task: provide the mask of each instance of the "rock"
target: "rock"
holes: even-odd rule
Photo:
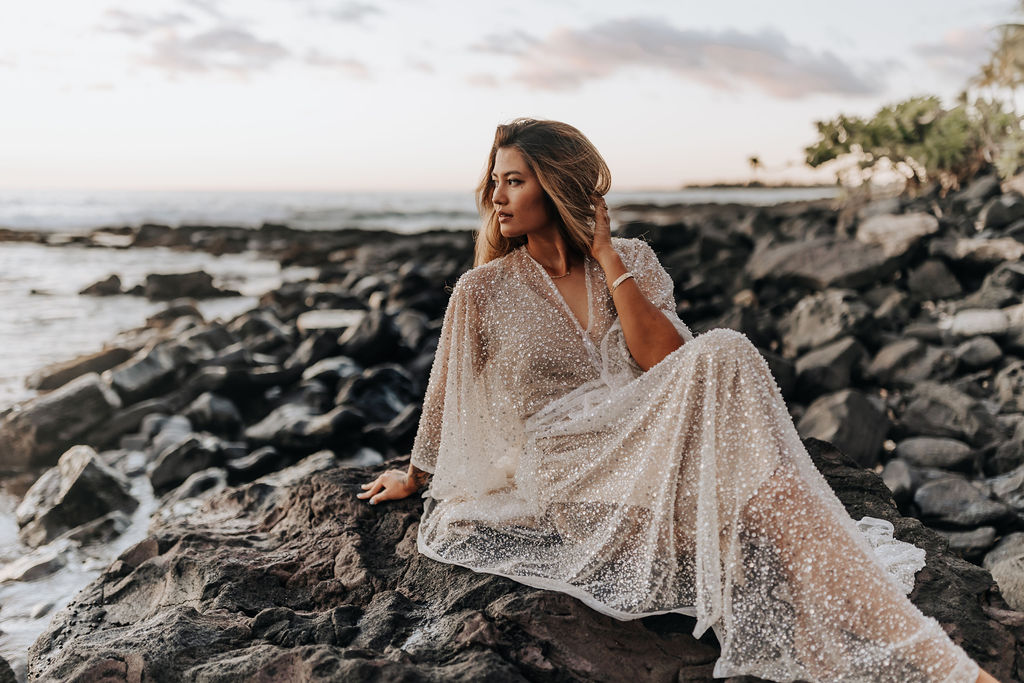
[[[956,531],[936,530],[937,533],[948,541],[950,550],[958,552],[965,557],[973,558],[981,556],[995,544],[996,531],[994,527],[984,526],[968,531]]]
[[[963,292],[961,285],[943,261],[936,259],[928,259],[909,272],[907,280],[907,288],[916,301],[948,299],[961,296]]]
[[[878,462],[881,447],[889,427],[886,415],[863,394],[855,390],[847,389],[820,397],[811,404],[796,426],[802,438],[815,438],[833,444],[862,466],[871,468]]]
[[[956,469],[969,467],[974,460],[974,450],[962,441],[924,436],[916,436],[899,442],[896,446],[896,456],[902,458],[909,464],[918,467],[938,467],[944,469]]]
[[[389,363],[365,370],[361,375],[344,381],[339,388],[336,404],[353,406],[365,415],[370,422],[390,422],[412,402],[418,399],[412,378],[400,365]]]
[[[353,455],[349,457],[338,460],[338,466],[345,467],[370,467],[380,465],[384,460],[381,453],[371,448],[366,447],[362,447]]]
[[[146,323],[147,327],[154,327],[160,329],[166,328],[171,324],[183,318],[195,320],[199,322],[203,322],[204,318],[193,299],[185,298],[173,299],[167,306],[146,319]]]
[[[335,387],[340,380],[344,380],[358,375],[363,371],[363,367],[350,358],[343,356],[337,356],[323,359],[308,367],[303,371],[302,379],[319,381],[331,387]]]
[[[1004,261],[1017,261],[1024,257],[1024,245],[1011,238],[1003,238],[989,239],[980,237],[967,238],[934,239],[929,245],[929,251],[932,255],[944,257],[947,261],[961,262],[971,267],[987,267],[996,265]]]
[[[1020,466],[1010,472],[990,478],[986,482],[991,488],[993,495],[1019,512],[1024,512],[1024,466]]]
[[[926,236],[938,232],[939,228],[938,220],[931,214],[917,212],[898,215],[889,215],[883,214],[871,216],[859,224],[855,238],[860,242],[869,245],[881,247],[883,254],[888,257],[902,256]]]
[[[976,447],[981,447],[1003,438],[999,425],[983,405],[968,395],[950,386],[922,380],[908,393],[906,406],[902,411],[899,423],[905,433],[910,435],[948,437],[962,440]]]
[[[80,679],[106,667],[126,674],[128,667],[141,679],[198,680],[273,680],[277,679],[510,681],[515,680],[709,680],[718,651],[712,639],[692,639],[693,619],[675,613],[622,622],[600,614],[568,595],[540,590],[500,577],[430,560],[416,552],[417,522],[424,502],[417,496],[373,507],[354,497],[359,485],[387,467],[407,465],[407,460],[387,463],[373,471],[302,464],[233,491],[223,491],[189,518],[154,525],[151,537],[126,552],[57,614],[29,650],[29,680]],[[994,595],[991,575],[948,552],[943,539],[914,520],[900,517],[877,475],[853,466],[835,451],[809,441],[808,450],[854,518],[871,515],[892,521],[897,538],[926,549],[928,566],[918,574],[910,598],[988,671],[1009,681],[1014,659],[1014,637],[986,614]]]
[[[170,300],[185,297],[197,299],[225,296],[238,295],[238,293],[227,290],[222,290],[214,286],[212,276],[202,270],[185,273],[151,274],[146,276],[143,292],[147,298],[155,300]]]
[[[115,273],[106,278],[96,282],[86,287],[79,291],[79,295],[92,296],[105,296],[118,295],[122,293],[122,284],[120,278]]]
[[[841,337],[857,333],[870,315],[870,309],[857,296],[856,292],[849,290],[828,290],[801,299],[789,314],[785,316],[780,325],[784,355],[792,357],[807,349],[819,347]]]
[[[105,515],[75,527],[57,537],[53,542],[58,542],[65,539],[72,541],[79,545],[102,544],[108,543],[128,530],[131,523],[131,519],[128,514],[119,510],[113,510]]]
[[[990,499],[983,487],[960,477],[950,476],[923,483],[914,494],[914,502],[920,508],[923,519],[962,528],[967,528],[1006,522],[1016,517],[1011,508],[1004,503]]]
[[[339,333],[360,323],[367,313],[363,310],[328,310],[321,309],[307,311],[299,315],[295,323],[299,332],[305,335],[317,331],[326,331]]]
[[[1003,353],[998,344],[989,336],[982,335],[971,338],[957,346],[954,353],[959,365],[967,369],[974,370],[990,366],[1002,357]]]
[[[1009,605],[1016,610],[1024,611],[1024,532],[1014,532],[1003,537],[992,551],[986,554],[982,565],[991,572],[993,578],[997,583],[1004,598]]]
[[[271,445],[283,451],[309,453],[327,447],[355,448],[358,444],[359,433],[367,418],[359,411],[342,405],[324,414],[319,414],[311,407],[298,404],[284,404],[273,411],[262,420],[246,429],[245,436],[254,444]]]
[[[1024,412],[1024,361],[1017,360],[1008,364],[997,373],[993,381],[996,396],[1002,404],[1005,411],[1011,411]]]
[[[154,490],[159,493],[177,486],[186,480],[190,475],[222,462],[219,440],[209,435],[190,435],[183,440],[168,446],[161,451],[155,460],[146,469]]]
[[[978,219],[984,229],[1000,229],[1019,219],[1024,218],[1024,197],[1014,191],[990,199],[986,202],[979,214]]]
[[[26,493],[16,511],[20,539],[31,547],[37,547],[73,528],[102,516],[114,510],[133,511],[139,504],[130,491],[128,481],[118,472],[109,466],[89,446],[75,446],[61,456],[56,466],[44,472]]]
[[[902,505],[911,499],[913,491],[913,483],[909,466],[906,462],[898,458],[894,458],[886,463],[881,474],[883,481],[892,493],[893,498],[897,505]]]
[[[171,345],[166,343],[157,343],[146,347],[129,360],[103,374],[104,379],[109,383],[128,405],[154,396],[167,390],[173,385],[181,357],[175,354]]]
[[[391,450],[397,453],[408,453],[411,449],[418,426],[421,413],[421,404],[413,402],[409,404],[393,418],[389,422],[368,424],[363,428],[363,438],[366,443],[376,447],[383,451]]]
[[[898,196],[893,196],[871,200],[857,211],[857,216],[862,220],[875,216],[896,214],[900,212],[902,207],[902,198]]]
[[[301,374],[305,369],[319,361],[328,357],[337,355],[338,351],[337,335],[326,331],[318,331],[310,334],[303,340],[292,354],[288,357],[283,365],[285,369],[296,370]]]
[[[972,202],[982,202],[987,199],[1000,193],[1000,182],[998,174],[994,173],[978,176],[973,179],[962,189],[953,194],[952,198],[958,207],[962,207],[965,203]]]
[[[229,477],[229,481],[233,486],[241,482],[248,482],[279,469],[286,463],[286,458],[270,445],[256,449],[244,457],[228,459],[225,464]]]
[[[753,281],[774,280],[808,286],[816,289],[839,288],[856,288],[875,283],[898,270],[900,264],[898,257],[886,255],[882,248],[856,241],[842,240],[829,237],[789,243],[755,251],[747,262],[745,270]]]
[[[996,309],[985,310],[980,308],[957,312],[949,322],[949,332],[958,338],[966,338],[984,335],[991,336],[999,336],[1005,334],[1009,329],[1010,325],[1008,317],[1003,311]]]
[[[418,350],[429,333],[429,319],[427,315],[420,311],[406,308],[399,311],[394,315],[393,321],[399,333],[403,346],[413,352]]]
[[[140,427],[140,433],[149,444],[148,450],[155,456],[164,450],[181,442],[192,436],[193,426],[190,420],[182,415],[162,415],[154,413],[149,415],[142,419]]]
[[[242,417],[238,409],[232,401],[226,398],[210,392],[205,392],[195,399],[184,411],[184,415],[197,430],[203,430],[222,435],[230,436],[236,434],[242,426]]]
[[[161,506],[170,507],[180,502],[190,499],[200,498],[204,499],[209,498],[227,488],[227,473],[225,469],[218,467],[211,467],[193,473],[178,486],[161,498]]]
[[[15,470],[51,465],[81,436],[107,419],[121,404],[120,397],[95,373],[88,373],[51,392],[16,406],[0,415],[0,461],[6,469]]]
[[[34,604],[29,613],[30,618],[35,619],[41,618],[50,612],[56,604],[52,601],[44,601]],[[3,681],[2,675],[0,675],[0,681]]]
[[[29,375],[25,382],[26,387],[42,391],[49,391],[57,388],[76,378],[88,373],[100,373],[122,363],[127,360],[133,355],[133,351],[124,347],[108,347],[100,351],[78,357],[72,360],[47,366]]]
[[[393,360],[397,357],[401,341],[401,337],[392,320],[384,311],[379,309],[368,311],[358,325],[349,328],[337,339],[341,354],[350,357],[365,366],[369,366]]]
[[[955,355],[946,349],[929,345],[913,338],[897,340],[880,349],[867,368],[867,375],[885,386],[911,386],[925,379],[941,380],[950,378],[958,367]]]
[[[60,547],[55,544],[22,556],[0,568],[0,584],[15,581],[32,581],[55,573],[67,564],[66,554],[67,546]]]
[[[796,366],[798,395],[805,399],[812,399],[823,393],[834,392],[848,387],[855,370],[865,358],[866,350],[855,338],[848,336],[802,355],[796,362]]]
[[[18,683],[18,678],[7,660],[0,656],[0,683]]]

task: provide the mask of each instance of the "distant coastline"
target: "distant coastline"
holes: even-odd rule
[[[706,189],[748,189],[752,188],[763,189],[808,189],[831,188],[837,187],[835,183],[817,183],[815,184],[786,182],[774,183],[766,183],[754,180],[753,181],[729,183],[725,182],[703,183],[694,183],[681,185],[679,190]]]

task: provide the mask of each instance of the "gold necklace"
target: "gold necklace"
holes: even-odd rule
[[[556,279],[563,278],[567,276],[571,273],[571,265],[564,274],[560,275],[551,275],[549,272],[548,274],[551,279]],[[547,268],[545,265],[545,270],[547,270]]]

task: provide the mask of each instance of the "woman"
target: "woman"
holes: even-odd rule
[[[623,620],[672,611],[696,616],[695,638],[712,626],[722,646],[715,677],[747,674],[778,681],[994,681],[906,598],[924,553],[890,538],[884,547],[918,551],[909,566],[884,563],[810,461],[764,360],[743,334],[718,328],[695,338],[676,314],[672,281],[645,241],[611,237],[605,195],[611,175],[599,153],[578,129],[560,122],[519,119],[498,128],[477,198],[485,223],[477,238],[475,266],[457,281],[448,304],[408,471],[388,470],[357,495],[374,503],[409,496],[429,483],[417,546],[428,557],[573,595],[600,612]]]

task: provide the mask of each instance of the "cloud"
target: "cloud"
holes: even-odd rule
[[[182,38],[175,30],[164,35],[153,43],[151,53],[143,58],[142,62],[173,74],[181,72],[227,72],[240,75],[269,68],[290,55],[289,51],[278,43],[261,39],[244,29],[228,27],[220,27]]]
[[[184,0],[185,3],[192,6],[211,17],[217,19],[224,19],[225,16],[218,6],[220,4],[219,0]]]
[[[430,63],[424,60],[409,57],[406,62],[410,68],[421,73],[431,75],[437,72],[436,71],[435,67]]]
[[[370,72],[367,66],[362,62],[358,60],[349,58],[340,58],[325,54],[315,49],[307,54],[304,60],[309,65],[337,70],[353,78],[366,79],[370,78]]]
[[[559,29],[541,41],[520,32],[488,36],[484,43],[471,46],[472,50],[517,57],[519,69],[513,77],[531,88],[541,90],[574,90],[591,80],[601,79],[625,68],[663,69],[681,78],[723,89],[733,89],[743,84],[755,87],[779,98],[791,99],[819,93],[858,95],[876,94],[883,90],[878,79],[860,75],[831,52],[816,53],[792,43],[779,31],[771,29],[748,33],[730,29],[721,31],[678,29],[661,20],[646,18],[624,18],[599,23],[587,29]]]
[[[325,12],[326,15],[332,18],[345,23],[360,23],[365,19],[376,14],[381,14],[384,12],[377,6],[372,4],[361,2],[344,2]]]
[[[486,36],[478,43],[471,45],[469,49],[473,51],[494,54],[525,57],[532,50],[540,46],[541,41],[521,30],[515,30],[507,33],[493,33]]]
[[[106,23],[98,27],[103,31],[123,34],[134,37],[140,37],[154,31],[176,27],[193,23],[192,19],[180,12],[166,12],[160,15],[148,15],[114,8],[106,10],[103,16]]]
[[[494,88],[498,87],[498,81],[494,76],[487,74],[479,73],[475,73],[467,76],[464,80],[471,85],[477,87]]]
[[[987,61],[996,43],[996,33],[984,25],[950,30],[937,42],[916,44],[912,48],[912,52],[923,59],[926,63],[945,77],[957,79],[965,79],[976,74],[980,70],[980,66]]]

